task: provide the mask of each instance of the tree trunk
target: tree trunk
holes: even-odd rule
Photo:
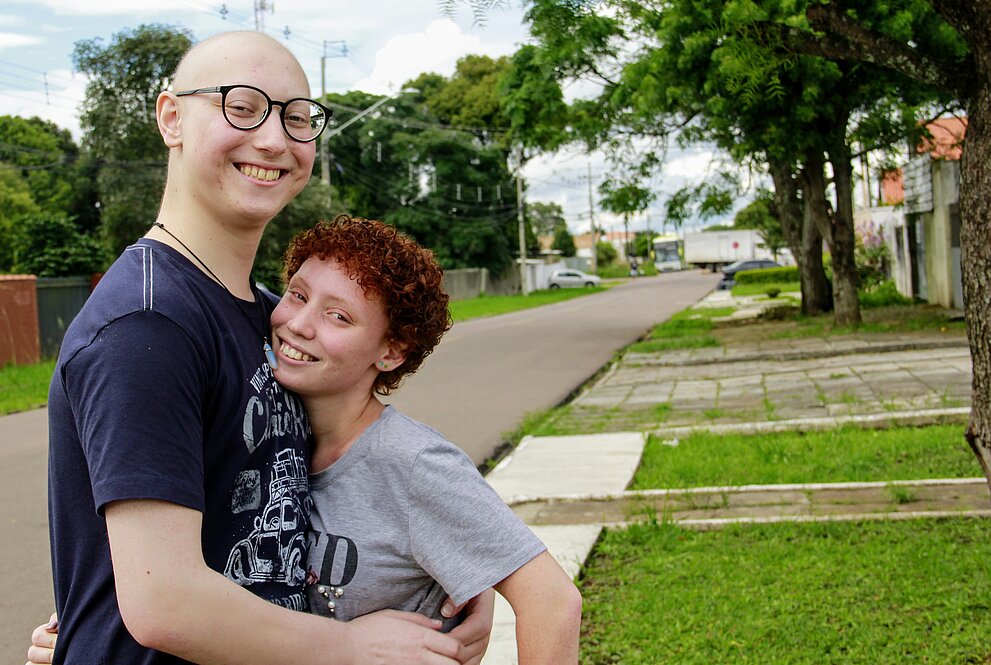
[[[776,214],[781,223],[786,241],[796,261],[799,273],[802,295],[801,311],[803,315],[812,316],[832,310],[832,299],[822,260],[822,238],[815,226],[807,217],[805,209],[799,196],[799,186],[789,162],[771,159],[768,164],[774,187],[774,204]]]
[[[977,86],[968,104],[968,124],[962,158],[959,208],[961,220],[961,265],[967,329],[972,361],[972,394],[971,413],[966,436],[991,486],[991,269],[991,147],[991,34],[991,18],[975,16],[975,22],[984,23],[983,29],[972,32],[971,48],[977,65]]]
[[[835,215],[830,213],[830,207],[826,197],[826,179],[824,173],[825,158],[820,149],[812,148],[806,152],[803,174],[803,189],[808,216],[830,248],[833,270],[832,290],[834,309],[834,324],[839,325],[857,325],[860,321],[859,303],[856,297],[856,272],[853,266],[852,222],[848,237],[846,230],[841,228]]]
[[[828,153],[834,176],[837,206],[832,218],[830,247],[832,252],[833,288],[835,306],[834,321],[835,325],[857,325],[862,321],[858,296],[858,277],[855,260],[855,237],[853,213],[853,186],[852,155],[846,139],[846,122],[837,123],[836,129],[828,138]]]

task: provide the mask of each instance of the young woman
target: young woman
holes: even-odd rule
[[[581,599],[575,586],[541,543],[487,484],[468,457],[439,433],[384,404],[376,396],[390,394],[406,375],[415,371],[449,328],[448,297],[442,287],[442,271],[429,252],[385,223],[341,216],[332,223],[321,223],[293,238],[284,260],[288,289],[271,316],[278,383],[302,397],[315,439],[309,478],[313,528],[308,549],[307,593],[311,612],[346,621],[383,608],[413,611],[437,619],[446,594],[460,604],[492,586],[509,601],[517,617],[517,640],[520,664],[577,663]]]
[[[385,223],[343,216],[297,235],[286,254],[287,291],[271,316],[278,363],[274,374],[281,385],[297,393],[304,401],[316,442],[310,467],[313,526],[309,550],[309,597],[311,611],[347,620],[383,608],[407,610],[438,618],[445,594],[460,604],[492,586],[509,600],[516,614],[520,663],[576,663],[581,600],[572,582],[543,546],[485,482],[469,458],[436,431],[383,404],[376,396],[390,394],[406,375],[415,371],[449,328],[448,298],[442,287],[442,271],[429,252]]]

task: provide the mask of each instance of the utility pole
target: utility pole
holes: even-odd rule
[[[523,150],[522,146],[517,146],[516,153],[517,168],[516,177],[518,211],[518,222],[520,267],[521,289],[524,296],[530,293],[528,274],[526,263],[525,224],[525,204],[523,196],[522,172],[523,162]]]
[[[254,0],[255,26],[255,30],[258,31],[264,32],[264,12],[274,13],[274,2],[270,2],[269,0]]]
[[[346,43],[342,40],[338,40],[330,41],[324,40],[323,45],[323,53],[321,57],[321,99],[325,98],[327,93],[326,84],[326,61],[328,57],[345,57],[347,54],[347,48]],[[330,187],[330,166],[329,137],[326,131],[320,140],[321,166],[321,178],[327,189],[328,195],[328,199],[327,203],[329,212],[332,202],[332,197]],[[338,52],[329,56],[327,52],[328,46],[338,46]]]
[[[598,234],[594,216],[594,204],[592,182],[591,161],[589,160],[587,166],[588,193],[589,209],[589,217],[591,226],[592,240],[591,263],[591,270],[592,274],[596,274],[597,270],[597,254]]]

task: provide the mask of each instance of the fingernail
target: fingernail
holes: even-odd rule
[[[441,609],[441,613],[445,618],[449,618],[453,615],[454,611],[454,607],[453,603],[449,602],[445,602]]]
[[[57,629],[58,625],[59,625],[57,617],[53,616],[50,620],[45,626],[46,630],[52,630]]]

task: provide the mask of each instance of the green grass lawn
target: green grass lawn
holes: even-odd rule
[[[48,389],[55,363],[53,359],[36,364],[19,366],[9,365],[0,368],[0,415],[21,411],[43,406],[47,403]]]
[[[471,319],[498,315],[550,304],[604,291],[605,287],[541,290],[535,291],[526,296],[519,295],[501,296],[483,296],[476,298],[454,301],[450,303],[451,316],[455,322]]]
[[[908,480],[931,478],[982,477],[982,471],[964,439],[962,425],[943,425],[919,428],[899,428],[873,430],[850,427],[827,431],[803,433],[789,432],[752,435],[723,435],[696,433],[680,439],[677,447],[665,446],[657,437],[651,436],[632,484],[633,489],[673,488],[759,484]]]
[[[744,664],[765,665],[861,665],[923,663],[957,664],[991,662],[991,594],[989,521],[978,518],[884,522],[750,525],[698,533],[655,522],[605,532],[589,561],[580,584],[584,599],[581,662],[588,665],[676,663],[682,665]]]
[[[687,309],[677,313],[667,320],[653,328],[645,340],[631,344],[625,351],[647,353],[673,349],[685,349],[718,346],[720,342],[710,333],[713,329],[713,318],[727,316],[733,312],[733,307],[711,308]]]
[[[730,288],[733,296],[749,296],[762,295],[766,294],[769,289],[773,288],[777,289],[779,293],[801,292],[801,285],[799,282],[775,282],[771,283],[737,284]]]

